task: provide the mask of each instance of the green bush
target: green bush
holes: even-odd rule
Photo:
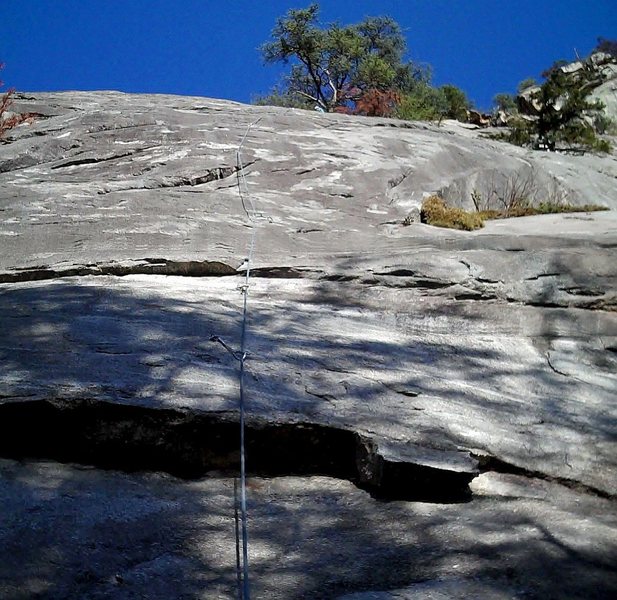
[[[493,101],[495,106],[497,110],[503,111],[507,113],[515,113],[517,109],[516,99],[514,95],[507,93],[499,93],[494,96]]]
[[[394,113],[394,117],[405,120],[419,120],[428,121],[437,120],[442,119],[447,109],[447,101],[442,90],[432,87],[427,82],[423,82],[416,85],[413,91],[402,95],[398,106]]]
[[[519,94],[528,89],[537,85],[535,78],[529,77],[520,82],[518,86],[517,85],[517,90]]]
[[[533,136],[535,128],[534,124],[521,118],[516,118],[511,122],[509,131],[505,137],[506,141],[519,146],[523,146],[531,144],[533,140]]]
[[[467,120],[467,111],[472,108],[472,104],[465,94],[465,92],[456,86],[450,84],[446,84],[440,88],[446,99],[446,107],[445,118],[454,119],[464,122]]]
[[[311,102],[304,98],[287,92],[281,92],[276,90],[269,94],[264,96],[256,96],[252,98],[251,103],[260,106],[273,106],[291,108],[308,109],[312,110],[314,108]]]
[[[467,111],[472,105],[462,90],[453,85],[446,85],[436,88],[430,85],[428,81],[421,81],[416,84],[411,91],[402,94],[400,102],[395,114],[397,118],[408,120],[418,120],[433,121],[445,118],[456,119],[463,122],[467,120]]]

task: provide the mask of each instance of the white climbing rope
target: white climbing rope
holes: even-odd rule
[[[238,523],[238,489],[237,480],[234,480],[234,508],[236,543],[236,562],[238,593],[239,600],[250,600],[248,548],[247,505],[246,496],[246,463],[245,440],[245,388],[244,379],[245,363],[248,353],[246,347],[246,338],[248,315],[248,298],[250,283],[250,272],[255,245],[257,219],[260,215],[256,213],[254,203],[249,192],[242,159],[242,148],[251,129],[261,118],[249,124],[236,152],[236,168],[238,180],[238,189],[242,206],[251,224],[252,231],[247,256],[243,263],[246,267],[244,282],[240,287],[243,298],[243,304],[240,347],[239,351],[235,351],[218,336],[212,335],[210,340],[221,344],[239,363],[240,458],[240,527]]]
[[[236,352],[218,336],[214,335],[209,339],[220,344],[239,362],[240,463],[240,491],[239,514],[240,525],[238,521],[238,481],[234,478],[234,506],[237,582],[239,600],[250,600],[248,548],[247,505],[246,496],[246,463],[245,440],[245,388],[244,379],[245,363],[248,353],[246,346],[246,338],[248,315],[248,296],[250,284],[250,273],[255,245],[257,218],[263,216],[255,212],[255,206],[248,189],[242,157],[242,149],[245,141],[252,127],[262,119],[260,118],[249,124],[236,151],[236,169],[238,180],[238,189],[242,206],[251,224],[251,236],[248,248],[248,252],[242,266],[246,267],[244,281],[240,288],[243,298],[240,349]]]
[[[247,354],[246,347],[246,335],[248,315],[247,305],[250,281],[250,272],[255,245],[256,231],[255,223],[256,217],[254,203],[249,193],[242,158],[242,148],[250,130],[260,119],[257,119],[248,126],[236,153],[236,162],[238,177],[238,188],[242,205],[252,226],[252,230],[246,262],[246,268],[244,284],[241,288],[243,296],[243,309],[239,357],[240,415],[240,504],[242,551],[242,600],[250,600],[249,575],[248,548],[247,507],[246,498],[246,464],[245,441],[245,418],[244,373]]]

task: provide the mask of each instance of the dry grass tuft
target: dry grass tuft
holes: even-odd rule
[[[432,195],[423,202],[421,210],[421,221],[426,224],[440,227],[470,231],[482,228],[485,220],[499,219],[546,214],[581,212],[588,212],[608,210],[607,207],[591,204],[577,206],[566,203],[544,202],[534,206],[521,202],[502,210],[484,210],[473,212],[469,212],[462,209],[448,206],[440,196]]]
[[[434,195],[428,198],[423,202],[421,210],[421,222],[435,226],[470,231],[484,227],[483,219],[479,213],[469,212],[459,208],[454,208],[447,205],[443,199],[438,196]]]

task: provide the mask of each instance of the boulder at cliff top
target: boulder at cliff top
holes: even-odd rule
[[[615,555],[617,472],[617,278],[616,157],[538,153],[479,137],[477,133],[449,121],[442,126],[250,106],[200,98],[103,93],[49,93],[20,98],[17,108],[42,115],[32,124],[14,129],[0,150],[0,451],[7,458],[35,457],[123,470],[163,471],[200,481],[184,483],[123,474],[83,475],[69,467],[4,463],[1,494],[31,498],[11,505],[12,520],[0,530],[17,561],[1,578],[6,596],[19,587],[51,597],[146,594],[148,581],[168,575],[188,597],[233,597],[234,563],[220,548],[228,529],[208,529],[214,514],[228,520],[229,473],[237,464],[238,358],[226,350],[240,348],[243,267],[253,231],[256,235],[249,298],[247,380],[249,470],[267,479],[255,479],[255,543],[251,551],[263,597],[327,597],[368,590],[412,590],[419,580],[449,578],[443,589],[491,589],[497,598],[520,593],[543,598],[549,588],[590,598],[592,582],[607,597],[617,590],[610,557]],[[578,204],[599,203],[614,210],[494,221],[474,233],[402,224],[427,195],[438,192],[455,204],[471,207],[471,190],[484,194],[524,181],[538,201],[549,195]],[[83,502],[82,511],[94,513],[60,541],[24,532],[74,510],[66,502],[81,488],[98,497],[109,484],[117,501]],[[66,547],[72,532],[95,550],[90,565]],[[108,519],[127,525],[127,543],[112,549]],[[304,546],[273,526],[280,509]],[[503,528],[510,505],[523,516]],[[149,532],[161,550],[154,553],[140,532]],[[344,531],[359,526],[362,548]],[[50,549],[34,561],[26,546]],[[435,533],[415,538],[408,532],[416,526]],[[166,519],[179,525],[173,537],[162,524]],[[195,515],[195,525],[181,520],[184,509]],[[164,585],[149,597],[170,597]],[[509,548],[495,559],[499,538]],[[329,509],[349,502],[345,515]],[[541,552],[543,573],[532,565]],[[200,478],[220,474],[220,483]],[[562,581],[563,568],[576,575]],[[395,560],[396,575],[384,567]]]

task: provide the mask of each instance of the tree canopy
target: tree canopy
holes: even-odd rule
[[[599,136],[614,126],[612,122],[603,112],[604,107],[603,103],[590,97],[590,93],[602,80],[592,62],[588,59],[574,63],[574,69],[569,68],[567,61],[559,60],[541,74],[545,81],[538,85],[532,80],[526,80],[520,85],[517,100],[521,114],[511,120],[509,133],[504,138],[518,145],[530,145],[540,148],[553,150],[557,147],[575,149],[579,151],[593,150],[606,152],[610,150],[610,143]],[[529,85],[529,81],[536,85]]]
[[[321,28],[318,20],[319,4],[311,4],[307,9],[290,9],[285,16],[278,19],[271,35],[272,39],[261,47],[261,53],[266,63],[281,62],[292,66],[286,78],[285,88],[279,95],[304,99],[327,112],[354,102],[370,90],[407,92],[419,81],[429,77],[425,70],[404,59],[406,48],[406,41],[398,23],[389,17],[368,17],[359,24],[344,26],[337,23]]]
[[[611,55],[617,59],[617,40],[610,40],[599,36],[597,45],[593,52],[603,52]]]
[[[559,61],[550,69],[542,74],[546,79],[535,96],[541,106],[537,122],[537,133],[539,141],[550,148],[554,148],[556,143],[561,141],[570,144],[579,144],[592,147],[596,144],[597,140],[593,124],[585,120],[584,116],[599,113],[604,105],[598,101],[589,101],[588,96],[593,84],[593,74],[585,69],[581,73],[578,77],[569,77],[562,69],[563,61]]]

